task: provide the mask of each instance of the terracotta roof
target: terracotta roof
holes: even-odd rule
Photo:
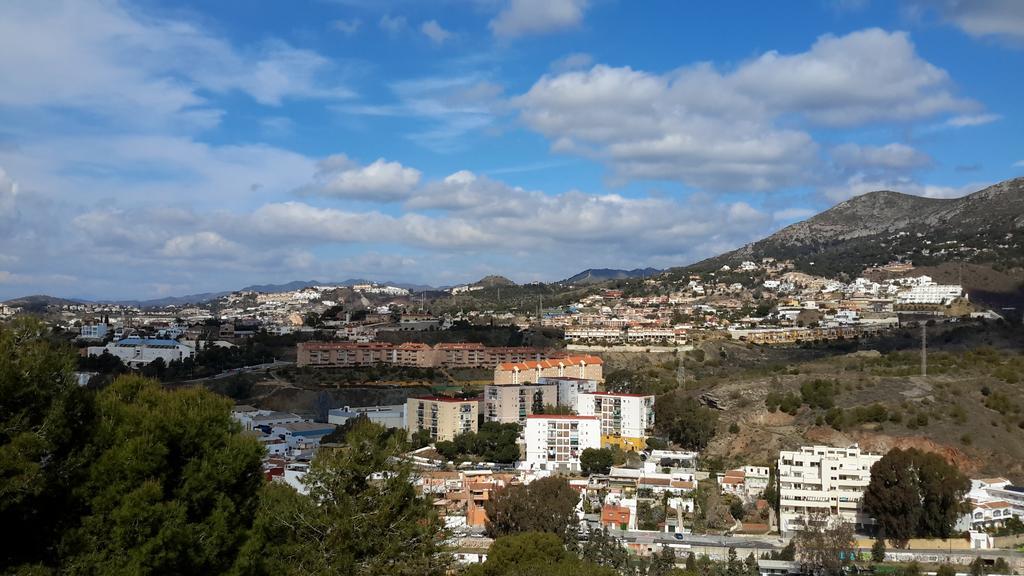
[[[981,508],[992,509],[997,509],[1006,508],[1010,506],[1009,502],[1003,501],[991,501],[978,504],[977,507]]]
[[[497,367],[501,370],[527,370],[541,368],[552,368],[560,366],[571,366],[583,363],[590,365],[602,365],[603,361],[600,357],[589,355],[579,355],[577,356],[568,356],[563,358],[522,362],[520,363],[502,363]]]

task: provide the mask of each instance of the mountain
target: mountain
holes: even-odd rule
[[[766,238],[686,268],[690,270],[714,270],[726,265],[734,266],[745,260],[757,261],[765,257],[793,260],[797,270],[818,275],[851,278],[861,274],[864,269],[897,260],[911,261],[916,266],[937,266],[947,262],[966,262],[986,265],[1021,276],[1024,259],[1024,177],[999,183],[964,197],[953,199],[934,199],[888,191],[871,192],[841,203],[809,219],[789,226]]]
[[[485,287],[500,286],[516,286],[515,282],[503,276],[497,275],[489,275],[472,284],[475,286],[481,286]]]
[[[19,307],[28,312],[33,312],[37,313],[45,311],[50,306],[57,306],[83,303],[85,301],[79,300],[61,298],[45,295],[31,295],[12,299],[2,302],[7,305]]]
[[[563,284],[590,284],[613,280],[649,277],[660,273],[662,271],[654,268],[632,269],[631,270],[609,269],[588,269],[562,281]]]

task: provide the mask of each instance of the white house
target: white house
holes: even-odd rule
[[[643,450],[646,446],[646,436],[654,425],[654,395],[601,392],[578,393],[576,411],[579,415],[598,416],[601,420],[601,445],[617,445],[626,450],[630,449]]]

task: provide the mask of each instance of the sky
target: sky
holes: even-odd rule
[[[229,0],[206,2],[8,0],[0,3],[0,299],[38,293],[81,298],[149,298],[233,289],[256,283],[357,278],[442,286],[500,274],[519,282],[559,280],[591,267],[628,268],[682,266],[743,245],[861,193],[882,189],[935,197],[957,197],[1024,173],[1024,3],[1017,0],[807,0],[795,2],[636,0]]]

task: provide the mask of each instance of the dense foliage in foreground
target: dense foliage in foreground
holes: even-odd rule
[[[404,448],[402,439],[369,422],[349,432],[344,445],[317,458],[309,476],[314,486],[308,499],[286,486],[265,483],[261,467],[262,446],[242,434],[230,415],[230,401],[200,388],[166,390],[154,381],[137,376],[122,376],[101,391],[77,386],[73,376],[74,352],[51,339],[41,323],[23,321],[0,327],[0,523],[10,528],[0,554],[0,571],[7,573],[128,574],[440,574],[448,564],[440,546],[444,533],[430,503],[417,496],[409,479],[410,469],[395,458]]]

